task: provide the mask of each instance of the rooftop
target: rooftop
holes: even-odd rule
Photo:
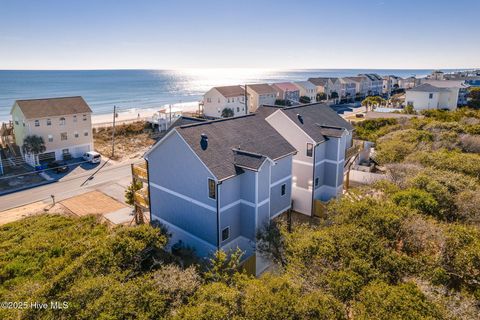
[[[275,93],[275,89],[273,88],[268,84],[250,84],[252,85],[247,85],[247,92],[248,90],[252,90],[254,91],[258,94],[271,94]]]
[[[210,121],[182,126],[175,128],[178,132],[202,161],[219,180],[223,180],[236,175],[239,173],[239,168],[244,169],[258,170],[266,159],[276,160],[296,152],[296,149],[292,146],[272,127],[267,123],[263,117],[257,114],[252,114],[243,116],[225,119]],[[201,145],[202,135],[206,136],[207,142],[207,147]]]
[[[44,98],[40,99],[15,100],[26,119],[31,119],[49,117],[66,115],[91,113],[92,111],[84,99],[80,96],[74,96],[72,97]]]
[[[347,121],[340,116],[332,109],[328,105],[319,103],[318,103],[282,108],[283,107],[266,106],[259,108],[259,114],[266,117],[277,110],[281,110],[286,115],[299,127],[314,140],[318,143],[325,141],[327,137],[340,137],[345,129],[350,131],[353,130],[353,126]]]
[[[436,86],[434,86],[428,83],[425,83],[418,86],[412,88],[406,91],[423,92],[443,92],[447,90],[444,88],[440,88]]]
[[[245,93],[243,87],[239,85],[235,85],[231,86],[228,86],[214,87],[216,90],[226,98],[231,97],[243,96]]]
[[[297,91],[299,90],[293,83],[289,82],[283,82],[279,83],[275,83],[271,85],[283,91]]]

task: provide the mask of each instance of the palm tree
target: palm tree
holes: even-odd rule
[[[225,108],[222,110],[221,117],[226,118],[233,117],[234,115],[234,111],[230,108]]]
[[[373,106],[378,106],[382,105],[386,103],[386,100],[379,96],[369,96],[363,100],[361,104],[361,105],[366,107],[366,111],[368,111],[369,107],[372,107],[373,110]]]
[[[46,149],[44,141],[42,137],[40,136],[35,135],[31,135],[26,137],[25,137],[22,148],[24,153],[33,155],[35,160],[35,164],[39,164],[38,163],[37,155],[41,153],[45,152]]]

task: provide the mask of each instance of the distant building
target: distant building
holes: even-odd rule
[[[174,127],[144,155],[148,164],[148,179],[151,219],[152,223],[159,223],[166,227],[171,234],[169,245],[189,247],[194,249],[196,254],[201,257],[208,257],[217,250],[229,251],[239,248],[243,251],[245,259],[253,259],[256,273],[262,272],[267,265],[255,251],[257,233],[272,219],[283,213],[291,207],[292,156],[296,153],[296,149],[258,114],[251,114],[245,116]]]
[[[329,86],[329,78],[326,78],[318,77],[316,78],[309,78],[308,81],[315,85],[317,94],[319,93],[323,93],[327,94]]]
[[[354,83],[355,87],[355,97],[358,99],[364,98],[368,95],[369,87],[370,87],[368,78],[361,76],[348,77],[348,79]]]
[[[398,82],[399,83],[399,87],[405,89],[410,89],[416,86],[418,81],[417,80],[416,78],[412,76],[413,77],[409,77],[402,79],[401,77]]]
[[[364,77],[366,82],[365,81],[366,87],[366,96],[377,95],[381,95],[383,91],[383,78],[377,74],[359,74],[358,76]]]
[[[337,79],[338,87],[338,93],[341,100],[348,101],[352,101],[355,99],[356,91],[356,82],[346,77],[344,78],[339,78]]]
[[[244,115],[246,114],[245,105],[245,92],[243,87],[239,85],[229,86],[215,87],[211,89],[204,94],[203,103],[203,112],[205,116],[213,118],[218,118],[222,117],[222,113],[224,109],[228,109],[232,110],[234,116]]]
[[[394,90],[401,89],[400,82],[400,77],[393,75],[383,76],[383,89],[382,93],[388,95],[390,95]]]
[[[79,96],[74,97],[68,97],[22,100],[15,101],[11,111],[13,121],[15,140],[21,151],[27,163],[33,166],[43,161],[61,160],[66,157],[80,157],[86,152],[94,150],[93,144],[91,115],[92,111],[83,98]],[[22,147],[24,139],[32,135],[36,135],[42,137],[46,148],[45,152],[36,156],[23,153]]]
[[[432,71],[431,75],[428,76],[428,79],[435,80],[444,80],[444,72],[439,70],[435,70],[433,71]]]
[[[248,104],[249,108],[249,112],[255,112],[258,108],[260,106],[265,104],[269,105],[273,105],[275,103],[277,91],[273,87],[268,84],[252,84],[247,86]]]
[[[437,109],[444,109],[453,110],[457,108],[459,92],[459,87],[440,87],[428,83],[424,83],[409,90],[407,90],[405,100],[407,106],[413,106],[414,110]]]
[[[300,91],[300,97],[305,96],[309,98],[311,103],[317,102],[316,101],[317,87],[312,83],[308,81],[297,81],[299,82],[294,82],[294,84]]]
[[[275,83],[271,85],[273,87],[277,94],[276,95],[276,99],[283,100],[287,100],[292,104],[298,104],[299,102],[300,95],[300,91],[297,86],[296,87],[293,83],[287,82],[284,82],[280,83]]]

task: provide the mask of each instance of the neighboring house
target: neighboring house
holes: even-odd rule
[[[268,84],[252,84],[247,86],[248,104],[249,108],[249,112],[255,112],[258,108],[260,106],[265,104],[270,105],[274,104],[276,99],[276,95],[277,93],[275,89]]]
[[[410,89],[416,86],[417,84],[417,79],[414,77],[408,77],[404,79],[400,78],[399,80],[399,84],[400,88],[406,89]]]
[[[263,115],[266,121],[282,135],[298,152],[293,157],[292,180],[292,191],[293,209],[307,215],[311,215],[314,209],[314,200],[326,201],[342,193],[345,153],[346,149],[352,146],[352,138],[353,126],[325,104],[309,104],[305,105],[283,108],[268,106],[261,107],[259,113]]]
[[[319,77],[315,78],[310,78],[307,80],[316,86],[316,92],[319,93],[323,93],[327,94],[329,85],[329,78],[326,78]]]
[[[414,110],[435,109],[446,109],[453,110],[457,108],[458,101],[459,89],[455,87],[451,88],[444,88],[435,86],[428,83],[424,83],[409,90],[407,90],[405,100],[407,106],[413,106]]]
[[[291,181],[292,157],[296,152],[295,148],[289,143],[257,113],[244,116],[176,127],[169,132],[145,154],[148,168],[151,222],[163,224],[172,235],[169,245],[192,247],[198,256],[207,257],[217,250],[234,250],[238,247],[245,252],[244,258],[256,256],[256,273],[261,272],[266,266],[261,258],[255,254],[256,233],[272,219],[289,209],[291,205]]]
[[[366,94],[367,96],[376,95],[381,95],[383,91],[383,78],[377,74],[359,74],[358,76],[364,77],[366,81],[366,86],[367,86],[366,90]]]
[[[32,155],[24,154],[23,155],[27,163],[34,165],[41,161],[59,160],[68,155],[75,157],[81,157],[85,152],[93,150],[92,126],[91,117],[92,111],[83,98],[79,96],[74,97],[48,98],[42,99],[20,100],[16,100],[11,110],[16,144],[22,149],[24,139],[28,136],[35,135],[42,137],[45,143],[46,151],[36,157]]]
[[[281,83],[275,83],[271,85],[277,93],[276,98],[277,99],[283,100],[287,100],[291,103],[294,104],[298,104],[299,102],[300,95],[300,91],[297,86],[296,86],[292,83],[288,82],[285,82]]]
[[[229,86],[215,87],[206,92],[203,99],[203,109],[204,115],[211,118],[218,118],[222,117],[222,111],[227,108],[233,111],[234,116],[244,115],[246,114],[245,105],[245,92],[243,87],[239,85]]]
[[[466,81],[462,80],[438,80],[422,79],[421,83],[427,83],[439,88],[445,88],[451,90],[459,89],[458,90],[458,98],[457,105],[459,106],[463,106],[467,104],[468,96],[468,91],[469,85],[464,82]]]
[[[429,74],[427,78],[433,80],[444,80],[444,72],[439,70],[433,70],[430,76]]]
[[[354,77],[348,77],[348,79],[354,83],[355,87],[355,97],[358,98],[364,98],[368,95],[369,85],[368,80],[366,77],[360,76],[356,76]]]
[[[385,94],[389,96],[392,92],[394,90],[396,90],[400,88],[400,84],[399,82],[401,78],[397,76],[393,75],[383,76],[383,94]]]
[[[348,78],[338,78],[337,82],[338,82],[339,91],[338,93],[341,100],[347,100],[347,101],[351,100],[353,101],[355,97],[356,93],[356,82]]]
[[[300,91],[300,97],[305,96],[309,98],[311,103],[317,102],[316,101],[317,87],[312,83],[308,81],[297,81],[299,82],[294,82],[294,84]]]

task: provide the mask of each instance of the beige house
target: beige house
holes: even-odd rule
[[[294,84],[300,91],[300,97],[305,96],[309,98],[311,103],[317,102],[316,101],[317,87],[312,83],[308,81],[297,81],[299,82],[294,82]]]
[[[248,104],[249,112],[254,112],[262,105],[273,105],[275,102],[277,93],[275,89],[268,84],[253,84],[251,85],[247,85]]]
[[[22,100],[16,100],[12,108],[11,113],[14,127],[15,143],[22,149],[24,139],[29,136],[34,135],[42,137],[45,143],[46,151],[38,156],[23,154],[27,163],[34,165],[41,161],[56,160],[61,160],[65,155],[69,155],[73,157],[81,157],[85,152],[93,150],[92,126],[91,117],[92,111],[83,98],[79,96],[74,97],[68,97]]]
[[[245,92],[243,87],[239,85],[230,86],[214,87],[208,91],[204,94],[203,103],[203,112],[205,116],[212,118],[218,118],[222,117],[222,112],[224,109],[228,109],[232,110],[234,116],[244,115],[246,114],[245,105]]]

